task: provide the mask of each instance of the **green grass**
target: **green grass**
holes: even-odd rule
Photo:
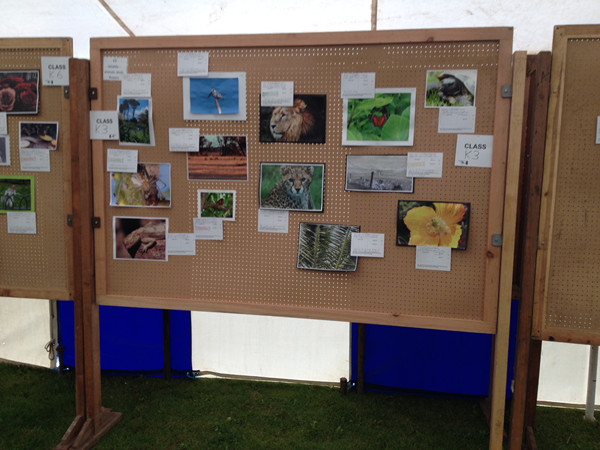
[[[291,384],[209,379],[195,380],[110,376],[102,376],[103,405],[123,414],[123,419],[96,445],[96,449],[279,448],[310,449],[314,448],[333,449],[343,448],[362,449],[397,448],[420,449],[484,449],[488,447],[489,432],[477,401],[369,393],[341,395],[338,388]],[[0,449],[54,448],[75,416],[74,374],[61,375],[48,370],[0,364]],[[548,408],[539,408],[537,441],[540,449],[577,448],[600,449],[600,426],[582,421],[583,411]]]

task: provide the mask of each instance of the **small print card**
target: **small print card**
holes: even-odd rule
[[[289,227],[289,211],[268,210],[262,209],[258,209],[258,232],[284,233],[288,233]]]
[[[596,144],[600,144],[600,116],[597,117],[596,135]]]
[[[120,81],[127,72],[128,58],[126,57],[115,57],[105,56],[103,59],[103,81]]]
[[[462,166],[475,167],[492,168],[493,141],[493,135],[458,135],[457,139],[455,159],[455,166]]]
[[[208,72],[209,52],[178,52],[178,59],[177,74],[179,77],[200,76],[207,76]]]
[[[36,225],[36,212],[23,212],[7,211],[7,232],[10,234],[37,234]]]
[[[341,98],[352,98],[356,99],[365,98],[374,98],[375,92],[375,72],[368,72],[366,73],[341,73]]]
[[[294,85],[293,81],[287,82],[263,81],[261,84],[261,107],[292,106],[294,102]]]
[[[442,178],[443,160],[443,153],[421,153],[409,152],[407,160],[407,171],[406,176],[409,177],[436,178]]]
[[[41,70],[42,84],[44,86],[69,86],[69,57],[46,57],[42,56],[41,58],[42,72]]]
[[[118,140],[119,136],[118,119],[118,111],[90,111],[90,139],[95,140]]]
[[[194,218],[193,221],[194,234],[196,240],[223,240],[223,220],[218,218]]]
[[[169,152],[199,152],[199,128],[169,128]]]
[[[107,149],[107,172],[118,172],[133,173],[137,172],[138,155],[138,151],[136,150]]]
[[[463,107],[461,108],[439,108],[438,127],[438,133],[475,133],[476,111],[476,107]]]
[[[166,243],[167,255],[196,256],[196,241],[194,233],[168,233],[166,236]]]
[[[380,233],[351,233],[351,256],[364,257],[375,257],[384,258],[384,239],[385,235]]]
[[[7,117],[7,113],[5,112],[0,112],[0,135],[7,135],[8,133]]]
[[[23,171],[46,172],[50,172],[50,163],[49,150],[41,149],[20,148],[19,150],[20,160],[20,170]]]
[[[415,268],[423,270],[450,271],[451,269],[451,247],[421,246],[417,246],[416,249]]]
[[[124,74],[121,80],[121,96],[138,97],[151,97],[151,73],[135,73],[133,74]]]

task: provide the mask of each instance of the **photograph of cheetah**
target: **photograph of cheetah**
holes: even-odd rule
[[[261,209],[274,209],[319,212],[323,212],[323,190],[324,164],[271,163],[261,163],[260,182],[260,193],[259,204]]]

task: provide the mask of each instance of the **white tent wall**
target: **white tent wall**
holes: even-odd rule
[[[74,57],[89,58],[89,38],[106,36],[189,35],[367,30],[371,28],[371,0],[305,0],[301,1],[261,0],[26,0],[19,2],[4,2],[2,9],[5,20],[0,30],[0,37],[39,37],[66,36],[74,38]],[[293,326],[284,318],[202,313],[192,313],[192,324],[194,369],[266,377],[333,381],[348,374],[349,325],[330,322],[296,320]],[[505,0],[501,2],[494,0],[430,0],[426,2],[403,0],[377,0],[377,29],[399,29],[510,26],[514,28],[514,50],[526,50],[531,53],[551,49],[553,29],[556,24],[579,24],[600,22],[600,2],[596,0]],[[554,393],[570,391],[575,393],[563,402],[581,404],[579,392],[585,392],[588,348],[584,346],[575,346],[564,355],[560,344],[544,342],[539,400],[544,401],[558,401]],[[20,326],[40,330],[49,325],[48,307],[34,319],[30,317],[31,307],[25,301],[7,301],[0,299],[0,337],[9,329]],[[37,343],[31,351],[25,340],[21,340],[16,351],[17,360],[30,361],[30,352],[37,352]],[[320,354],[330,355],[327,365],[317,360]],[[558,366],[568,367],[568,374],[558,375]],[[344,374],[338,374],[338,364],[344,367]],[[568,356],[576,358],[576,362],[563,359]],[[39,309],[44,302],[36,301]]]

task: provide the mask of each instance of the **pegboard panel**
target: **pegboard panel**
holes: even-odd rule
[[[549,127],[544,170],[544,191],[540,227],[540,244],[536,281],[536,334],[544,338],[572,342],[587,343],[600,341],[600,310],[599,303],[600,243],[593,237],[600,224],[600,214],[594,206],[600,187],[600,159],[598,155],[600,147],[596,142],[597,119],[600,115],[600,95],[593,74],[600,70],[600,27],[573,27],[555,27],[553,50],[552,93],[550,101]]]
[[[40,70],[38,115],[8,115],[7,119],[10,142],[10,166],[0,166],[0,175],[22,175],[33,176],[35,185],[35,204],[37,235],[7,234],[6,214],[0,214],[0,295],[7,296],[72,300],[72,233],[66,223],[67,215],[71,213],[71,179],[68,99],[64,98],[62,86],[41,86],[41,56],[72,56],[72,40],[67,38],[53,39],[6,39],[0,40],[0,71]],[[19,121],[38,122],[59,122],[58,149],[50,152],[50,172],[21,172],[19,159]]]
[[[121,82],[102,81],[102,57],[127,57],[129,73],[151,73],[155,147],[127,146],[108,141],[94,143],[95,210],[104,225],[96,232],[97,292],[100,303],[110,304],[297,316],[485,332],[494,332],[499,272],[499,251],[490,245],[492,233],[501,233],[501,222],[508,113],[508,100],[499,99],[499,83],[510,83],[511,29],[483,29],[479,30],[429,30],[410,32],[377,32],[177,38],[92,39],[91,79],[99,89],[99,99],[91,104],[97,110],[116,110]],[[224,241],[196,241],[197,257],[170,257],[168,262],[113,260],[113,216],[168,217],[170,233],[192,232],[192,219],[197,216],[197,189],[236,190],[236,222],[224,222]],[[376,88],[417,88],[414,145],[402,147],[342,147],[342,102],[339,82],[342,72],[376,72]],[[414,270],[415,248],[395,246],[397,205],[399,199],[472,203],[468,250],[452,252],[452,273]],[[426,71],[436,69],[477,69],[476,134],[494,135],[494,169],[459,168],[454,166],[455,134],[437,134],[437,109],[424,109]],[[322,213],[290,212],[288,234],[257,232],[260,162],[324,163],[324,209]],[[210,72],[246,72],[246,121],[183,121],[182,79],[177,77],[177,53],[194,49],[210,52]],[[261,81],[294,81],[294,93],[327,95],[325,144],[259,142],[259,106]],[[385,233],[385,258],[360,258],[356,272],[339,273],[296,269],[299,222],[359,225],[362,232]],[[344,190],[346,154],[405,154],[409,152],[444,152],[443,179],[416,179],[414,194],[348,192]],[[168,152],[168,128],[200,128],[200,134],[245,135],[248,143],[248,182],[187,181],[187,155]],[[164,209],[110,207],[106,153],[109,148],[137,148],[139,161],[171,163],[172,176],[172,208]]]

